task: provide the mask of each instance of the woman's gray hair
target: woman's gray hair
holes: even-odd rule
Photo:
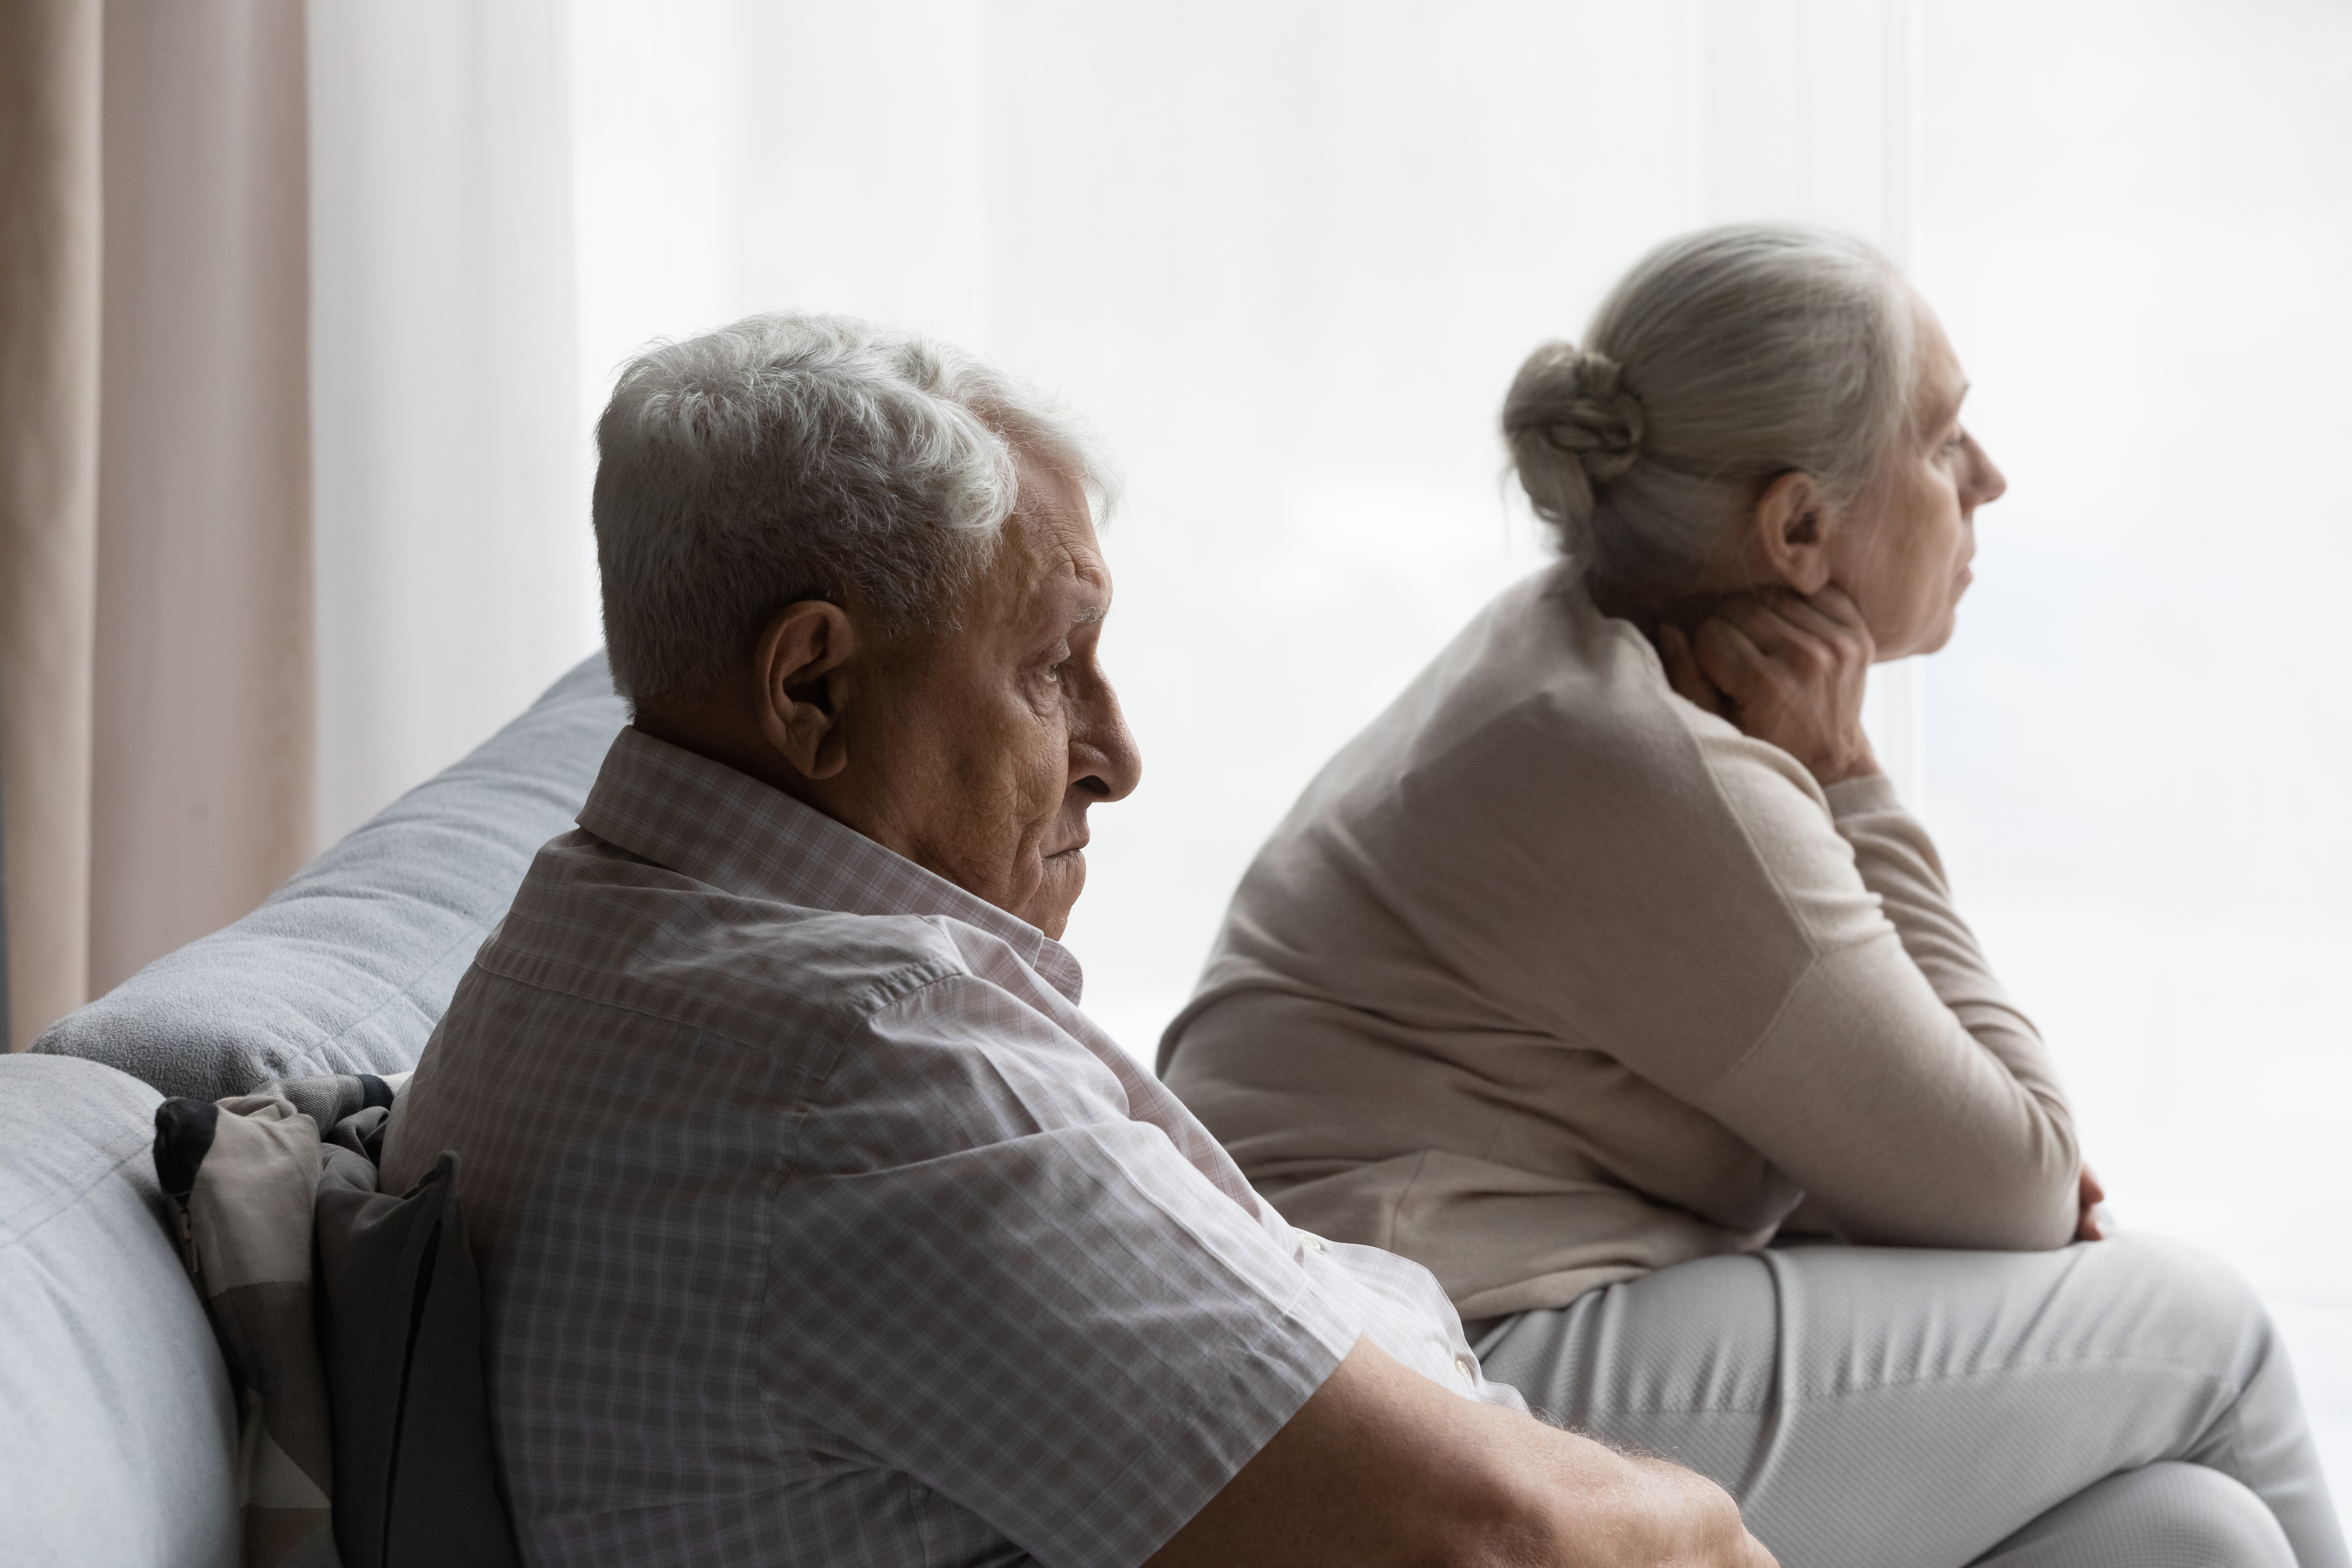
[[[685,342],[656,343],[625,364],[597,429],[599,461],[593,502],[608,652],[616,689],[638,709],[694,702],[743,668],[766,623],[796,600],[855,598],[887,637],[953,620],[957,593],[989,556],[1020,499],[1015,450],[1024,450],[1080,480],[1099,520],[1111,503],[1115,481],[1088,436],[1062,411],[974,355],[922,336],[840,316],[784,312],[754,316]]]
[[[1851,500],[1867,485],[1905,426],[1912,384],[1914,323],[1909,289],[1892,262],[1862,240],[1797,226],[1749,224],[1706,229],[1669,241],[1644,258],[1612,290],[1590,323],[1583,345],[1545,343],[1523,363],[1506,399],[1501,424],[1515,466],[1537,514],[1554,528],[1561,551],[1591,574],[1636,591],[1682,588],[1701,573],[1741,508],[1770,479],[1795,469],[1815,476],[1835,499]]]

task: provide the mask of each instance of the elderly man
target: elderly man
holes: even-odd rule
[[[1185,1110],[1078,1010],[1079,968],[1056,941],[1084,882],[1088,807],[1130,793],[1140,762],[1097,655],[1112,589],[1090,520],[1102,473],[1074,430],[1022,388],[955,350],[841,319],[779,314],[650,352],[626,369],[601,426],[595,516],[614,676],[634,708],[572,833],[546,847],[458,990],[390,1128],[385,1181],[397,1190],[453,1148],[486,1280],[495,1439],[525,1556],[535,1564],[965,1564],[1769,1563],[1721,1490],[1674,1466],[1626,1458],[1532,1420],[1513,1391],[1486,1383],[1443,1294],[1416,1265],[1289,1228]]]

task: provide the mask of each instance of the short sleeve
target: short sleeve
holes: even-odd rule
[[[845,1459],[898,1470],[983,1519],[1045,1564],[1140,1563],[1199,1510],[1328,1378],[1361,1331],[1257,1221],[1182,1158],[1160,1128],[1131,1119],[1110,1068],[1045,1017],[984,981],[961,975],[933,983],[873,1017],[805,1114],[777,1205],[766,1349],[768,1397],[792,1424],[838,1435]]]

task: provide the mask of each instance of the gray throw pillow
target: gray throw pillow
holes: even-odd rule
[[[110,994],[51,1026],[32,1049],[105,1062],[173,1095],[209,1100],[251,1092],[267,1079],[340,1073],[394,1074],[412,1068],[480,942],[503,914],[539,847],[570,827],[625,715],[601,652],[583,661],[493,738],[314,858],[249,916],[158,960]]]

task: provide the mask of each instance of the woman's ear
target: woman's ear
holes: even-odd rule
[[[806,780],[818,781],[838,774],[849,761],[843,712],[849,690],[844,669],[856,653],[857,637],[847,616],[838,605],[812,599],[793,604],[776,615],[763,630],[756,650],[757,715],[762,734],[777,753]]]
[[[1748,547],[1759,577],[1781,584],[1808,597],[1828,585],[1833,578],[1828,543],[1838,512],[1813,475],[1793,470],[1772,480],[1758,499],[1750,520]]]

